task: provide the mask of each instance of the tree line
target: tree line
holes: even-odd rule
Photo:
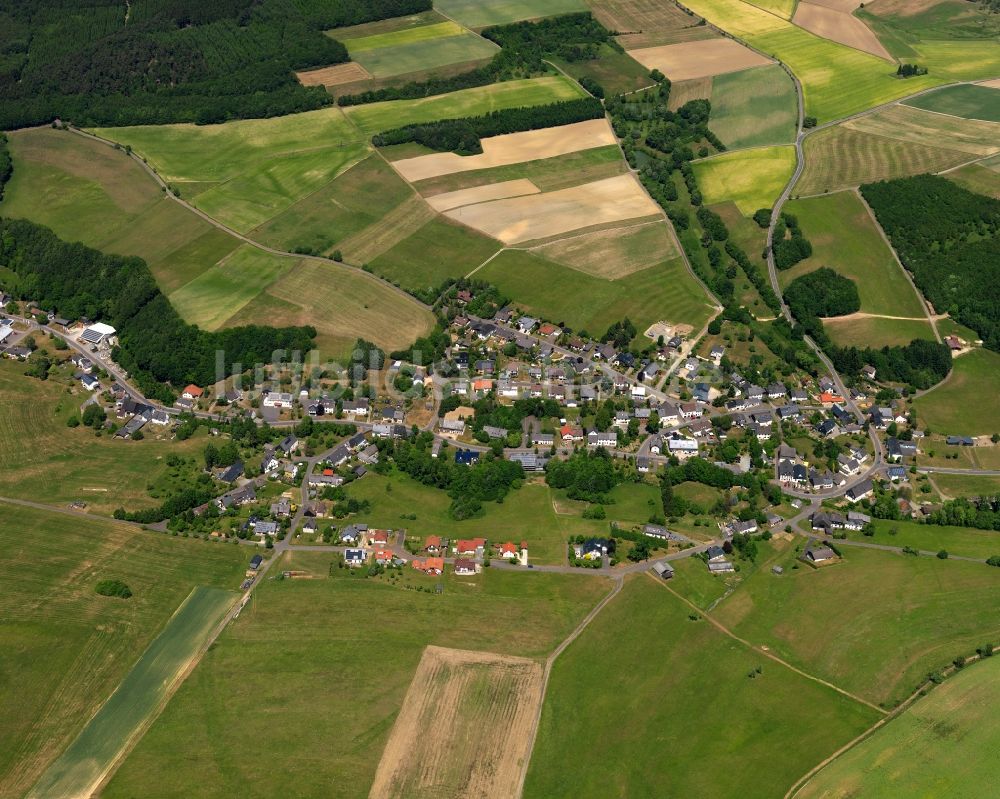
[[[24,220],[0,219],[0,263],[13,273],[6,286],[17,298],[35,300],[40,306],[70,319],[86,318],[106,322],[116,328],[119,344],[113,354],[117,362],[128,371],[145,394],[168,404],[176,398],[173,388],[190,383],[209,385],[216,381],[217,354],[221,354],[223,367],[230,370],[235,363],[247,367],[272,361],[274,351],[309,351],[317,332],[311,327],[283,327],[248,326],[208,332],[183,321],[157,285],[146,263],[140,258],[105,254],[81,244],[61,241],[49,228]]]

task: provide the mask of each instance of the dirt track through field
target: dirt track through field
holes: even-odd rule
[[[530,731],[542,698],[543,670],[540,662],[524,658],[428,646],[423,654],[385,748],[369,795],[370,799],[405,797],[415,799],[458,799],[463,796],[490,799],[515,798],[521,769],[530,754]]]
[[[482,155],[460,156],[454,153],[434,153],[396,161],[391,165],[407,180],[413,182],[448,174],[503,166],[552,157],[613,144],[617,141],[607,120],[602,118],[555,127],[490,137],[482,139]]]
[[[556,191],[477,204],[447,211],[445,215],[501,241],[510,244],[543,239],[594,225],[658,215],[661,210],[641,188],[632,175],[622,175]]]
[[[427,199],[428,204],[437,211],[442,212],[463,206],[499,199],[503,199],[539,193],[539,188],[527,178],[507,181],[448,192],[432,196]]]
[[[345,239],[339,246],[345,257],[355,263],[367,263],[393,247],[418,230],[434,217],[434,211],[419,196],[413,195],[374,224]]]
[[[996,89],[1000,90],[1000,78],[987,81],[985,81],[979,84],[980,86],[988,88]]]
[[[800,27],[818,36],[868,53],[891,62],[893,59],[874,33],[861,20],[849,13],[831,7],[827,4],[818,4],[807,0],[803,0],[798,5],[792,21]]]
[[[629,55],[648,69],[658,69],[673,81],[688,80],[739,71],[749,68],[773,63],[771,60],[730,39],[714,39],[631,50],[627,51]]]

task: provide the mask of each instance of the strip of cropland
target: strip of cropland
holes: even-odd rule
[[[946,88],[906,101],[906,105],[917,108],[958,117],[995,122],[1000,122],[1000,86],[976,85],[965,84]]]
[[[488,26],[588,10],[584,0],[439,0],[435,7],[442,13],[472,28],[482,28]]]
[[[115,691],[74,741],[46,771],[28,795],[28,799],[56,799],[90,794],[101,784],[128,746],[152,719],[185,674],[192,667],[213,630],[219,625],[238,596],[235,592],[215,588],[197,587],[190,594]]]
[[[623,590],[554,662],[524,792],[524,797],[683,796],[744,796],[749,799],[779,796],[821,756],[831,753],[865,729],[879,716],[875,710],[795,672],[719,631],[676,596],[644,575],[629,577]],[[742,768],[705,768],[707,751],[729,751],[739,747]],[[567,769],[579,752],[592,750],[599,740],[599,762]],[[642,617],[643,625],[629,622]]]
[[[105,798],[154,793],[163,799],[226,796],[252,790],[254,795],[271,796],[284,790],[289,776],[269,759],[296,761],[296,794],[305,797],[330,796],[331,784],[343,796],[367,796],[384,749],[427,645],[541,659],[550,653],[611,588],[607,580],[583,575],[533,574],[487,569],[477,577],[426,577],[408,568],[391,581],[387,575],[367,579],[338,566],[334,554],[293,552],[277,564],[306,578],[268,581],[256,590],[254,604],[227,628],[104,790]],[[248,740],[268,740],[269,760],[248,756],[219,729],[239,729]],[[376,663],[378,679],[332,688],[317,688],[325,679],[370,673]],[[377,623],[355,624],[346,608],[363,608]],[[316,740],[339,741],[337,747],[303,745],[303,731]],[[276,713],[260,712],[268,707],[281,709]],[[486,618],[503,620],[484,624]]]
[[[620,32],[615,39],[626,49],[636,49],[680,42],[715,38],[719,35],[711,28],[701,23],[701,18],[684,12],[678,5],[657,0],[590,0],[591,9],[595,16],[607,29]]]
[[[244,550],[201,541],[179,539],[150,533],[122,523],[0,502],[2,518],[0,562],[5,577],[0,583],[0,647],[4,654],[4,677],[0,685],[0,795],[23,796],[113,692],[194,586],[237,587],[246,563]],[[126,600],[98,595],[94,588],[101,579],[119,579],[128,585],[133,595]]]
[[[972,664],[949,679],[870,737],[829,764],[794,794],[799,799],[852,796],[876,796],[886,799],[904,799],[918,795],[949,796],[987,796],[993,791],[999,739],[994,721],[998,710],[997,699],[1000,694],[1000,660],[987,657],[983,662]],[[928,786],[933,786],[933,794],[927,794]]]

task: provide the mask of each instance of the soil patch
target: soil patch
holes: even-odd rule
[[[658,69],[673,81],[688,80],[739,71],[748,68],[773,63],[770,59],[758,54],[730,39],[713,39],[632,50],[628,51],[629,55],[648,69]]]
[[[804,0],[797,7],[793,20],[796,25],[818,36],[868,53],[889,61],[894,60],[872,31],[861,20],[849,13],[835,9],[826,4],[818,4]]]

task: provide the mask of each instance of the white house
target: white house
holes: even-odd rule
[[[290,409],[293,405],[293,398],[291,393],[277,392],[269,392],[263,396],[262,404],[264,407],[283,408]]]

